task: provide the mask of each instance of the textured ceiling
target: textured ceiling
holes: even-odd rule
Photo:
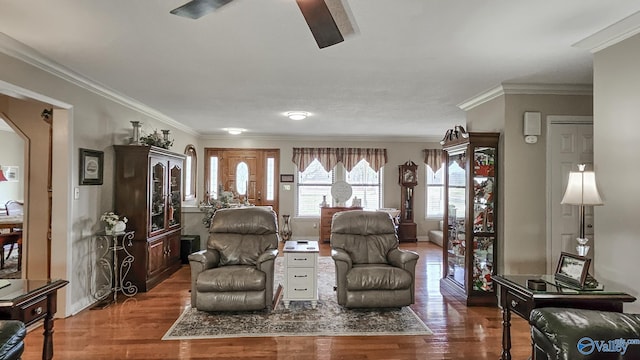
[[[459,0],[349,0],[347,4],[359,31],[340,44],[323,49],[318,48],[294,0],[238,0],[196,21],[168,14],[187,0],[132,1],[128,0],[0,0],[0,32],[31,47],[44,56],[104,86],[136,100],[201,134],[217,134],[227,127],[245,128],[250,135],[300,135],[435,138],[456,124],[464,123],[464,112],[455,105],[502,83],[533,84],[590,84],[592,80],[592,55],[573,44],[640,10],[640,2],[628,0],[508,0],[463,1]],[[282,115],[288,110],[305,110],[312,114],[307,120],[293,122]]]

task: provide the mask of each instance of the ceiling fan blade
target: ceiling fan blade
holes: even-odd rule
[[[328,7],[324,0],[296,0],[299,7],[320,49],[345,41]]]
[[[170,11],[170,13],[176,15],[193,19],[197,19],[207,14],[212,12],[234,0],[193,0],[177,8]]]

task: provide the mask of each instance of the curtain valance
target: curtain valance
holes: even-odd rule
[[[372,169],[377,171],[387,163],[387,154],[386,149],[370,148],[293,148],[293,155],[292,160],[297,166],[299,171],[304,171],[308,167],[310,163],[317,159],[326,171],[331,171],[338,162],[342,162],[347,171],[351,171],[359,161],[363,159],[367,161]]]
[[[425,156],[424,163],[430,167],[434,173],[437,172],[444,163],[443,154],[443,150],[439,149],[424,149]]]

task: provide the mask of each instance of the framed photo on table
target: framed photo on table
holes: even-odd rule
[[[79,161],[80,165],[79,174],[79,181],[80,185],[102,185],[103,183],[104,152],[100,151],[80,148],[80,157]]]
[[[562,252],[560,256],[554,277],[558,281],[582,288],[584,287],[590,265],[591,259],[586,257],[575,255],[570,253]]]

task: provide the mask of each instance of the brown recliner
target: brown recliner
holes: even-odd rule
[[[333,216],[331,234],[332,258],[335,260],[338,304],[350,308],[395,307],[407,306],[414,303],[415,277],[415,267],[419,257],[417,253],[399,249],[399,243],[391,217],[385,212],[353,210],[337,213]]]
[[[248,207],[244,208],[222,209],[216,211],[211,222],[210,233],[206,249],[189,255],[192,282],[191,291],[191,306],[203,311],[231,311],[260,310],[270,307],[273,296],[274,273],[275,259],[278,253],[278,243],[277,218],[274,210],[258,207]]]

